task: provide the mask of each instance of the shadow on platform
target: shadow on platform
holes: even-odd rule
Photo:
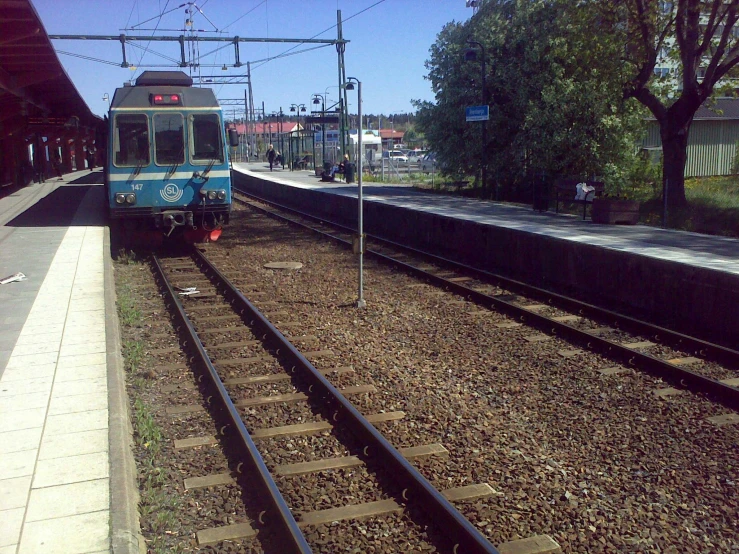
[[[98,170],[94,170],[74,180],[71,181],[67,184],[100,184],[100,185],[104,184],[104,175],[102,171]]]
[[[51,227],[72,226],[75,214],[88,193],[90,194],[85,204],[92,209],[80,214],[74,224],[75,226],[106,225],[106,217],[104,207],[104,187],[96,185],[80,185],[68,184],[58,188],[12,220],[6,224],[12,227]],[[95,177],[95,173],[73,181],[78,184],[81,180]]]

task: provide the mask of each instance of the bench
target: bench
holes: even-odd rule
[[[604,182],[598,181],[588,181],[584,179],[572,178],[560,179],[554,182],[555,196],[555,210],[558,214],[559,202],[566,202],[578,204],[583,204],[583,219],[585,221],[587,205],[592,203],[593,198],[601,195],[605,191],[605,186]],[[584,183],[595,190],[588,194],[589,198],[586,200],[576,200],[575,197],[577,193],[577,184]]]

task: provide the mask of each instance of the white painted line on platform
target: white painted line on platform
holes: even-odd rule
[[[0,433],[26,429],[39,428],[43,426],[46,413],[46,408],[38,408],[36,409],[19,411],[9,414],[4,415],[0,420]]]
[[[0,398],[16,396],[26,394],[46,392],[50,394],[52,383],[52,377],[47,377],[19,380],[4,380],[0,386]]]
[[[93,392],[65,396],[56,396],[50,401],[48,415],[60,415],[102,409],[106,409],[108,404],[108,396],[107,387],[100,387]]]
[[[41,426],[36,428],[26,429],[15,431],[11,431],[0,433],[0,454],[4,454],[28,450],[33,450],[37,449],[40,442],[42,431]]]
[[[62,383],[70,381],[77,381],[98,378],[106,378],[107,374],[107,366],[103,364],[94,365],[75,367],[59,368],[56,373],[55,382],[58,383]]]
[[[108,452],[108,434],[107,429],[100,429],[96,430],[53,436],[45,436],[42,442],[38,457],[39,460],[43,460],[61,458],[77,455]]]
[[[59,554],[88,553],[100,551],[109,551],[109,512],[103,511],[66,517],[56,518],[35,522],[27,522],[24,526],[22,540],[17,554]]]
[[[27,502],[31,484],[32,475],[25,476],[9,479],[0,480],[0,511],[18,508],[24,508]]]
[[[44,432],[44,437],[49,436],[61,435],[99,429],[107,429],[108,425],[108,409],[103,410],[95,410],[77,413],[51,416],[47,418],[46,426]]]
[[[54,518],[65,517],[106,510],[109,504],[109,487],[107,478],[32,490],[28,506],[28,511],[26,517],[27,522],[37,521]]]
[[[37,463],[32,484],[32,489],[61,485],[109,477],[108,452],[96,452],[89,454],[41,460]]]
[[[25,511],[25,507],[0,511],[0,546],[7,546],[17,544],[19,539]]]
[[[9,479],[25,476],[31,476],[33,473],[38,451],[34,450],[26,450],[12,453],[4,454],[2,464],[0,464],[0,480]]]

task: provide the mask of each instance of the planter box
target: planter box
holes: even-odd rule
[[[606,198],[594,198],[592,205],[591,215],[593,222],[605,224],[637,224],[639,220],[639,202],[635,201],[610,199]]]

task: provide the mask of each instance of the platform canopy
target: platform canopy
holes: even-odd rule
[[[95,129],[102,121],[92,113],[66,73],[59,60],[37,12],[29,0],[0,0],[0,139],[26,131],[30,126],[42,132],[44,127],[60,129],[80,126]]]

